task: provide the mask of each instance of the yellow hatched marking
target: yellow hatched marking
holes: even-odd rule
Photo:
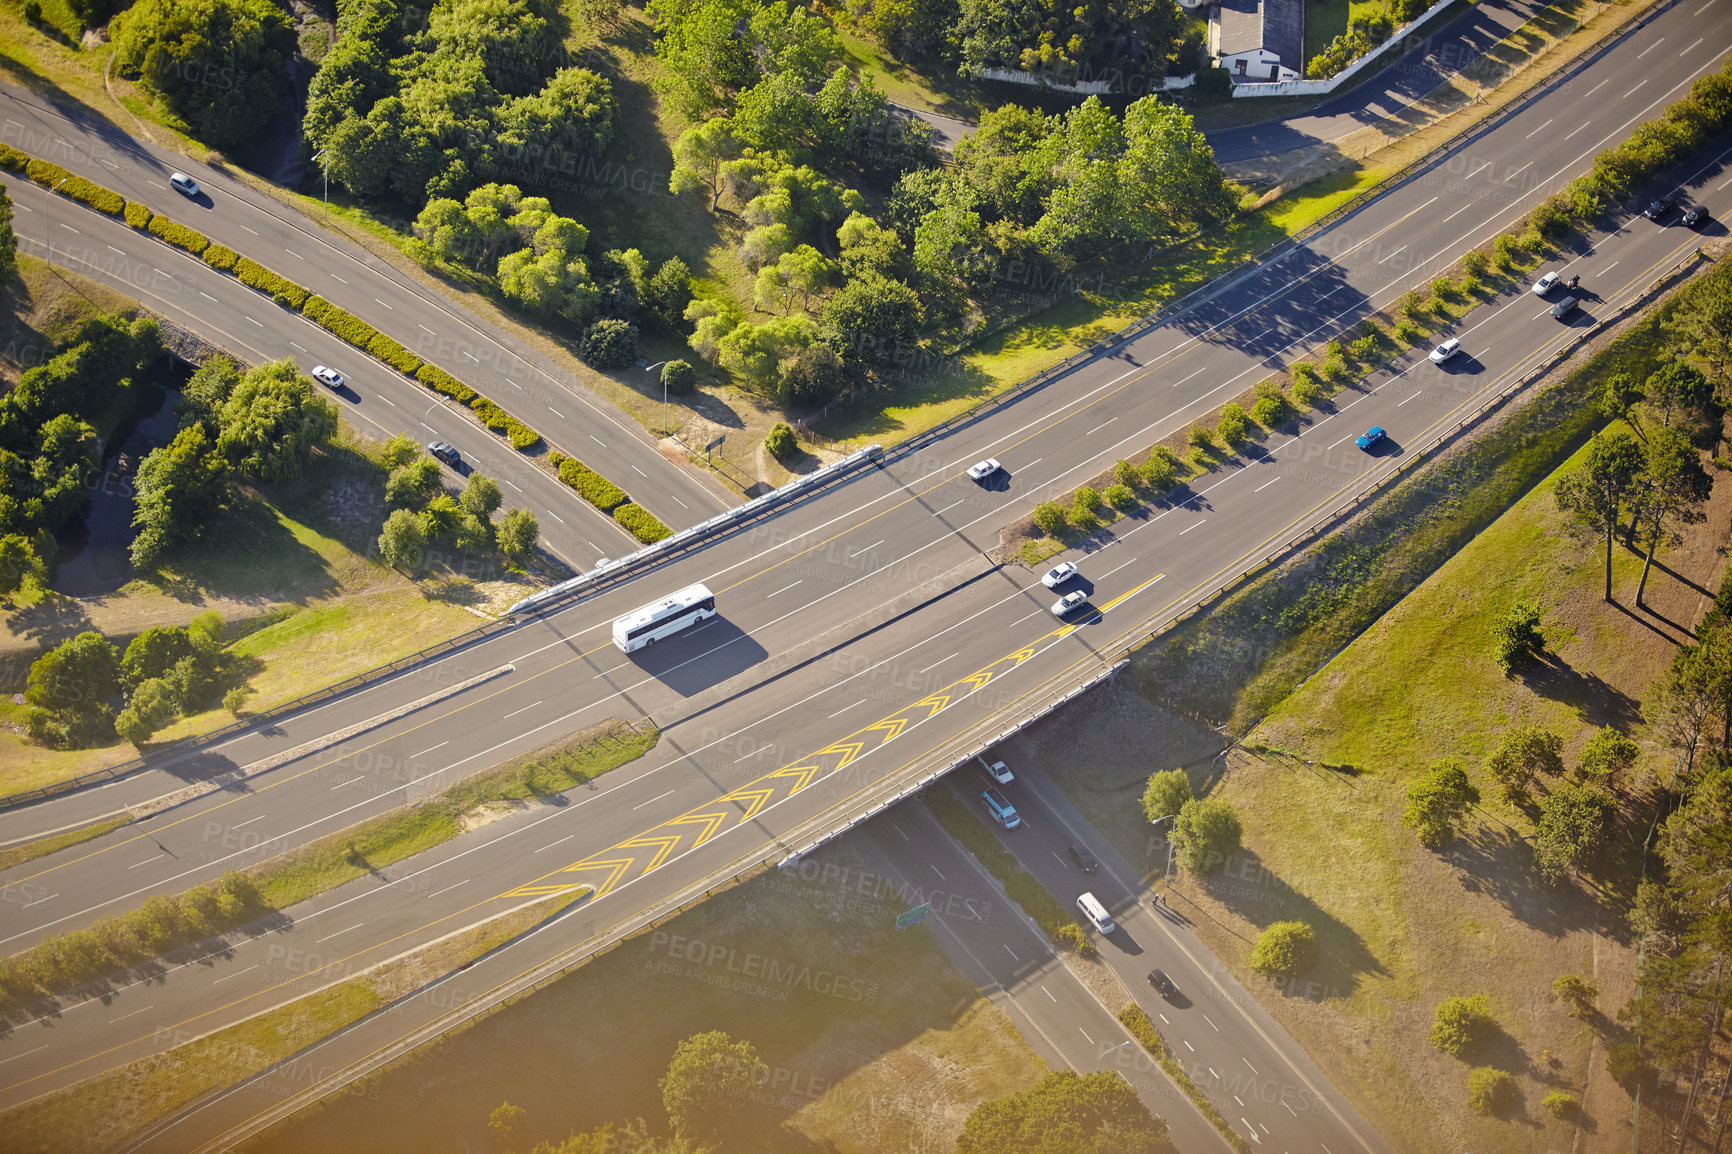
[[[886,744],[897,739],[910,720],[905,716],[901,716],[884,721],[869,727],[867,732],[880,732],[884,734],[880,744]]]
[[[642,872],[648,873],[659,867],[671,852],[683,839],[683,835],[677,834],[658,837],[652,835],[656,832],[652,831],[621,843],[616,848],[623,849],[659,847],[657,852]],[[671,822],[655,828],[660,829],[672,824]]]
[[[846,766],[859,755],[864,747],[865,742],[850,742],[846,743],[837,743],[820,752],[820,756],[833,753],[839,757],[839,761],[833,769],[838,770]]]
[[[667,825],[699,825],[703,827],[694,842],[694,847],[705,843],[728,818],[729,811],[700,814],[690,814],[670,821]],[[750,817],[754,810],[745,815]]]
[[[753,789],[748,787],[732,792],[726,796],[726,800],[745,804],[744,812],[740,813],[740,821],[746,821],[755,817],[770,801],[776,794],[776,790],[772,788]]]
[[[764,780],[791,777],[796,779],[794,783],[789,789],[790,794],[796,793],[804,789],[810,782],[820,766],[808,764],[807,765],[784,767],[769,774]]]

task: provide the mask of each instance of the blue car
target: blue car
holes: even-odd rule
[[[1362,450],[1369,451],[1384,440],[1387,432],[1380,426],[1373,426],[1356,439],[1356,446]]]

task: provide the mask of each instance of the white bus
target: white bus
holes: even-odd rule
[[[637,609],[617,619],[613,625],[613,641],[622,652],[632,652],[715,615],[715,597],[705,585],[699,583],[688,587],[664,599]]]

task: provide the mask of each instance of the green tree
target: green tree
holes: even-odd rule
[[[604,318],[591,324],[585,332],[578,346],[578,356],[588,364],[599,369],[619,369],[631,364],[638,354],[638,334],[636,328],[627,321],[615,318]]]
[[[1224,408],[1216,429],[1229,447],[1236,448],[1248,438],[1248,420],[1245,411],[1236,403],[1230,402]]]
[[[514,508],[506,513],[499,523],[496,532],[496,541],[501,552],[513,565],[525,566],[532,558],[539,539],[538,521],[531,511]]]
[[[1498,664],[1507,674],[1527,667],[1536,661],[1544,649],[1545,640],[1540,629],[1541,611],[1535,602],[1523,600],[1511,606],[1494,628],[1494,656]]]
[[[463,507],[448,493],[440,493],[429,501],[419,513],[420,526],[425,539],[430,541],[441,538],[449,538],[455,533],[464,516]]]
[[[182,658],[193,653],[193,645],[189,630],[184,627],[152,627],[144,630],[129,643],[121,660],[121,685],[133,692],[143,681],[162,677]]]
[[[1031,1089],[980,1103],[968,1117],[956,1146],[956,1154],[1161,1154],[1172,1154],[1165,1121],[1152,1115],[1129,1084],[1117,1072],[1106,1070],[1085,1074],[1065,1070],[1052,1072]]]
[[[1567,786],[1553,792],[1542,800],[1533,843],[1535,859],[1542,877],[1555,884],[1569,870],[1577,868],[1604,845],[1616,813],[1616,802],[1605,790],[1592,786]]]
[[[1457,824],[1480,799],[1479,791],[1469,781],[1465,766],[1457,759],[1442,759],[1432,763],[1426,772],[1408,787],[1402,823],[1414,830],[1422,845],[1435,850],[1448,843],[1455,834]]]
[[[1315,959],[1317,948],[1315,932],[1307,923],[1296,921],[1279,921],[1271,924],[1262,931],[1250,955],[1249,964],[1252,969],[1268,977],[1280,979],[1291,979],[1310,966]]]
[[[827,301],[821,313],[820,338],[843,358],[869,365],[887,364],[913,347],[922,321],[922,308],[918,296],[907,284],[872,274],[849,281]]]
[[[669,360],[664,367],[661,374],[662,382],[668,394],[675,396],[685,396],[695,391],[697,374],[695,368],[686,360]]]
[[[241,379],[242,371],[233,359],[219,354],[210,357],[203,361],[183,388],[179,411],[184,420],[190,418],[202,422],[211,436],[215,437],[219,431],[221,411]]]
[[[438,463],[430,456],[422,455],[393,469],[387,477],[385,495],[387,502],[396,507],[406,509],[418,509],[442,489],[442,476]]]
[[[141,747],[155,733],[172,721],[178,712],[174,695],[167,682],[157,677],[142,682],[135,688],[127,705],[116,717],[114,724],[117,733],[136,747]]]
[[[1561,757],[1562,739],[1557,735],[1535,726],[1525,726],[1506,731],[1493,753],[1485,760],[1485,769],[1499,783],[1506,800],[1518,800],[1526,797],[1536,776],[1556,776],[1564,770]]]
[[[670,1126],[677,1137],[698,1146],[719,1146],[729,1135],[738,1131],[737,1123],[747,1108],[747,1097],[761,1079],[766,1068],[750,1041],[736,1040],[719,1029],[691,1035],[678,1044],[659,1085]]]
[[[1588,454],[1582,465],[1561,477],[1554,493],[1558,506],[1590,530],[1603,535],[1605,552],[1603,601],[1611,603],[1612,547],[1622,505],[1643,469],[1644,455],[1641,446],[1627,432],[1601,432],[1590,442]]]
[[[394,470],[412,462],[421,455],[421,448],[417,441],[406,433],[399,433],[392,436],[383,446],[380,453],[380,463],[388,470]]]
[[[1163,493],[1172,488],[1177,481],[1178,471],[1178,461],[1172,453],[1164,447],[1157,447],[1139,468],[1140,472],[1145,483],[1157,493]]]
[[[1580,1019],[1587,1018],[1592,1014],[1599,990],[1596,985],[1572,974],[1563,974],[1554,980],[1552,987],[1553,996],[1566,1007],[1571,1016]]]
[[[502,492],[498,484],[491,478],[477,472],[469,475],[461,496],[462,509],[475,516],[484,519],[489,518],[502,502]]]
[[[798,445],[793,429],[785,423],[777,422],[765,437],[764,444],[765,449],[778,459],[786,459],[797,451]]]
[[[245,373],[220,411],[216,448],[242,475],[279,484],[299,477],[316,449],[329,442],[339,426],[337,406],[316,393],[311,382],[292,361],[286,360],[266,364]]]
[[[1170,837],[1182,864],[1194,873],[1208,873],[1220,868],[1241,845],[1242,826],[1232,806],[1221,798],[1191,799],[1183,805],[1175,819]]]
[[[1705,278],[1692,288],[1689,307],[1679,310],[1675,321],[1689,351],[1724,384],[1732,367],[1732,286],[1723,278]]]
[[[1475,1113],[1486,1115],[1500,1115],[1513,1110],[1520,1100],[1520,1090],[1512,1074],[1502,1069],[1488,1066],[1476,1068],[1470,1072],[1468,1079],[1468,1105]]]
[[[393,511],[385,521],[377,545],[382,558],[391,567],[416,571],[422,565],[426,543],[426,535],[418,516],[409,510],[400,508]]]
[[[10,534],[0,537],[0,597],[7,596],[18,590],[27,582],[34,582],[40,585],[46,581],[46,567],[36,553],[34,546],[30,540],[20,534]]]
[[[1675,427],[1663,426],[1651,431],[1648,440],[1646,466],[1639,482],[1641,493],[1640,513],[1646,515],[1646,554],[1635,602],[1641,607],[1646,583],[1658,544],[1677,540],[1675,525],[1700,523],[1705,517],[1700,508],[1711,493],[1712,483],[1702,466],[1699,454],[1686,435]]]
[[[1635,741],[1608,725],[1599,730],[1585,745],[1579,763],[1579,772],[1583,777],[1604,779],[1627,773],[1634,765],[1640,753],[1640,747]]]
[[[250,145],[288,97],[287,63],[296,50],[296,35],[287,14],[266,0],[140,0],[111,23],[115,64],[120,73],[161,96],[201,139],[217,148],[240,150]]]
[[[1458,996],[1447,998],[1437,1006],[1428,1036],[1435,1048],[1456,1057],[1467,1057],[1490,1039],[1497,1027],[1489,1011],[1488,998],[1482,994],[1469,997]]]
[[[1156,771],[1149,776],[1142,798],[1142,806],[1145,817],[1151,823],[1175,817],[1193,797],[1189,778],[1182,769]]]
[[[30,667],[25,695],[28,703],[49,715],[64,728],[73,742],[101,737],[110,725],[109,703],[119,690],[119,656],[115,647],[99,633],[87,630],[67,640],[35,660]]]
[[[669,190],[676,195],[701,187],[709,189],[712,196],[710,211],[716,210],[723,188],[720,176],[723,165],[740,157],[744,147],[731,121],[725,118],[717,118],[702,121],[676,139],[673,150],[674,164]]]
[[[170,444],[152,451],[139,465],[135,478],[134,539],[131,548],[132,565],[142,571],[153,570],[166,550],[202,538],[226,506],[228,468],[221,456],[211,450],[202,425],[195,424],[181,430]]]
[[[1037,504],[1032,516],[1033,523],[1037,531],[1048,537],[1055,537],[1066,528],[1066,520],[1063,506],[1056,501],[1048,500]]]
[[[615,104],[609,80],[585,68],[563,68],[557,71],[539,91],[507,102],[496,111],[504,148],[542,158],[544,163],[562,165],[604,152],[613,141]]]

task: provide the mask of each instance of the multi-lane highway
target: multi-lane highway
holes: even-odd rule
[[[1586,167],[1592,156],[1678,96],[1732,39],[1732,2],[1672,7],[1569,82],[1361,212],[1127,346],[930,445],[639,579],[388,681],[208,750],[204,769],[247,764],[490,669],[510,673],[250,780],[248,790],[212,795],[5,875],[0,935],[9,950],[331,831],[389,804],[608,716],[651,719],[664,733],[659,747],[568,805],[530,811],[395,871],[416,873],[416,895],[375,886],[366,915],[333,922],[345,966],[365,964],[490,910],[580,882],[600,895],[535,939],[546,952],[608,939],[664,899],[805,842],[925,772],[948,764],[1011,720],[1095,671],[1123,645],[1391,470],[1408,452],[1574,337],[1520,287],[1470,314],[1455,330],[1467,352],[1449,367],[1413,357],[1122,527],[1102,550],[1081,559],[1092,610],[1061,624],[1034,576],[988,558],[999,528],[1111,462],[1184,424],[1430,275]],[[0,1045],[0,1104],[17,1101],[319,983],[323,968],[285,964],[248,945],[100,1002],[64,1006],[52,1026],[19,1024]],[[1583,277],[1588,317],[1607,313],[1693,249],[1695,235],[1634,220],[1555,263]],[[721,617],[628,659],[607,642],[607,624],[626,609],[696,579],[716,590]],[[54,827],[177,784],[156,773],[10,815],[0,838]],[[1341,1121],[1326,1115],[1285,1149],[1367,1149]],[[1705,159],[1688,193],[1718,213],[1732,210],[1727,174]],[[1247,1033],[1245,1058],[1258,1067],[1293,1045],[1277,1032]],[[988,486],[968,482],[961,470],[989,454],[1008,468]],[[1351,439],[1372,423],[1391,430],[1382,455],[1359,454]]]
[[[675,529],[698,523],[733,503],[721,486],[695,468],[671,464],[646,432],[537,349],[399,271],[373,254],[231,176],[122,133],[81,109],[53,107],[31,92],[0,84],[0,140],[97,182],[266,265],[359,317],[472,386],[625,489],[637,501]],[[258,359],[293,357],[306,369],[319,362],[340,367],[352,385],[340,399],[346,416],[362,428],[450,432],[473,420],[452,410],[421,419],[434,396],[342,343],[330,341],[329,358],[303,334],[314,327],[227,276],[216,274],[194,257],[119,225],[116,232],[85,225],[101,217],[60,200],[45,214],[43,190],[18,182],[9,186],[22,211],[14,225],[27,250],[42,256],[50,238],[57,260],[119,286],[148,306],[242,355]],[[193,175],[204,192],[195,202],[169,188],[168,176],[179,169]],[[487,458],[512,457],[504,441],[490,435]],[[616,542],[579,559],[583,564],[620,551]],[[647,195],[664,192],[666,176]]]

